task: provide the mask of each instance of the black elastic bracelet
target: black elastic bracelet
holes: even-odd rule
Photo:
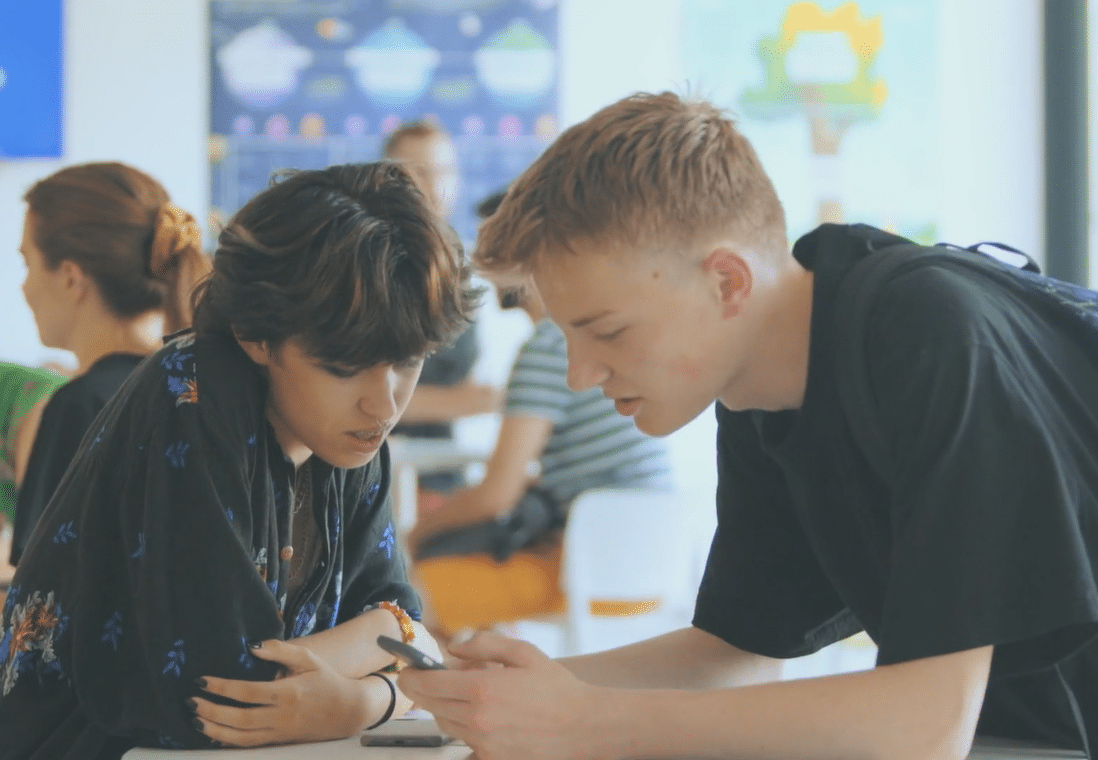
[[[392,680],[380,673],[376,672],[371,672],[367,676],[375,676],[382,679],[388,685],[390,692],[390,701],[387,709],[382,718],[372,725],[368,726],[366,730],[373,729],[387,722],[392,716],[395,710],[396,702],[396,688]]]

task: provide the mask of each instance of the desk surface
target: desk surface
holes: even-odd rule
[[[452,745],[440,748],[389,748],[361,746],[359,737],[355,736],[344,740],[277,747],[231,750],[194,750],[190,751],[143,749],[134,749],[124,755],[123,760],[215,760],[220,757],[235,760],[357,760],[466,760],[473,756],[465,745]],[[1066,760],[1085,757],[1082,752],[1041,748],[1026,744],[995,740],[978,739],[969,758],[973,760]]]
[[[451,745],[440,748],[378,747],[363,747],[357,735],[346,739],[336,741],[247,749],[199,750],[167,750],[140,748],[131,750],[123,756],[123,760],[216,760],[220,759],[243,760],[351,760],[460,760],[471,758],[471,752],[464,744]]]

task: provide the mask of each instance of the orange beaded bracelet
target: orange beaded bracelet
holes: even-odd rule
[[[401,632],[402,641],[406,644],[412,642],[415,638],[415,631],[410,616],[398,605],[392,602],[382,601],[376,605],[377,608],[386,610],[393,614],[397,621]]]

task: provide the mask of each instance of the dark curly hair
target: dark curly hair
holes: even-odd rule
[[[390,161],[336,166],[310,171],[287,170],[274,175],[271,186],[253,198],[231,219],[219,237],[212,276],[195,291],[195,331],[230,333],[242,341],[265,342],[272,351],[293,337],[307,354],[326,364],[352,370],[416,359],[451,341],[468,323],[480,293],[469,285],[470,272],[456,237],[428,203],[405,170]]]

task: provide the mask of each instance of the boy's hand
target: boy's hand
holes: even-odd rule
[[[564,668],[531,645],[490,632],[481,632],[467,641],[450,647],[451,653],[465,662],[458,670],[428,671],[403,670],[399,679],[400,689],[419,706],[431,712],[444,730],[466,742],[481,760],[575,760],[600,757],[597,732],[590,720],[596,702],[595,687],[580,682]]]
[[[256,706],[247,708],[220,705],[200,697],[187,701],[195,714],[195,728],[213,740],[228,746],[246,747],[285,743],[328,740],[347,737],[366,725],[368,707],[364,702],[362,684],[339,674],[305,647],[277,640],[269,640],[251,651],[254,656],[283,665],[285,675],[277,680],[258,682],[205,677],[204,691]]]

